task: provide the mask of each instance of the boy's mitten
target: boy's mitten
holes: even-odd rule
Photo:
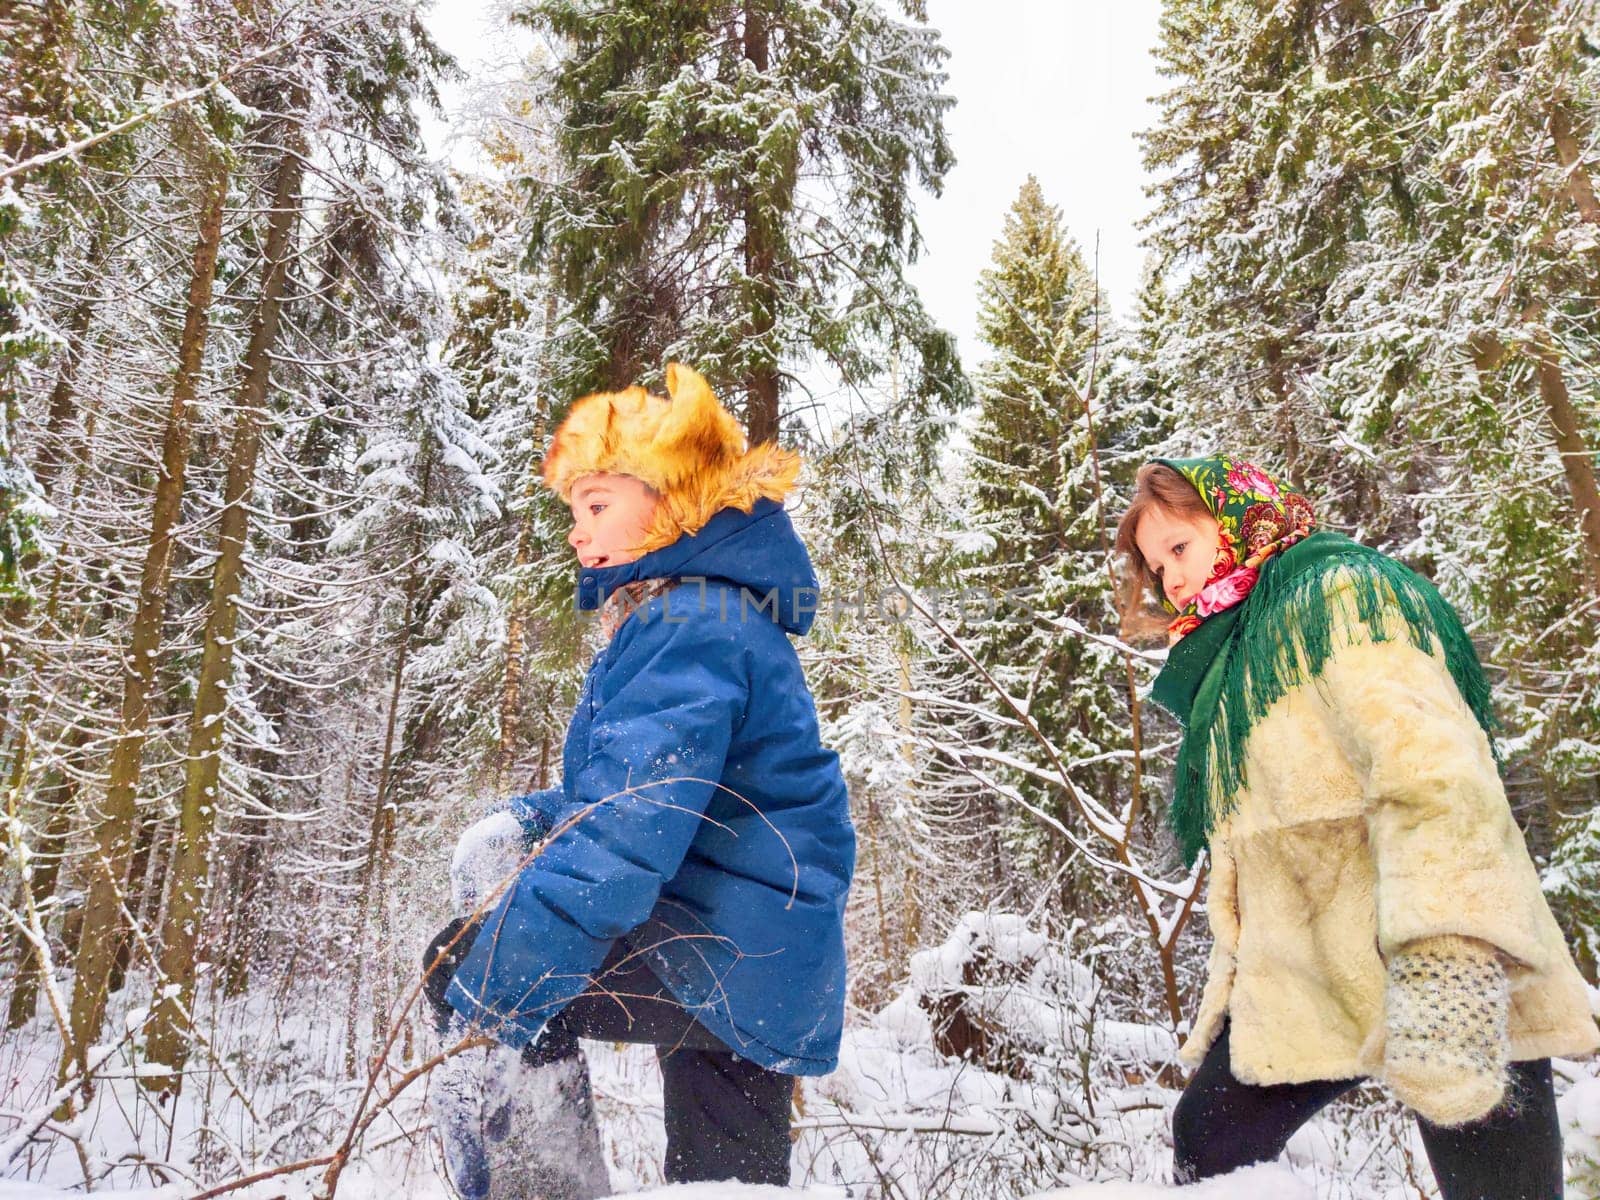
[[[436,1026],[442,1033],[454,1013],[446,998],[448,987],[457,970],[470,951],[476,935],[475,922],[464,916],[458,916],[452,920],[431,940],[422,957],[423,993],[433,1013]]]
[[[1422,939],[1405,946],[1390,958],[1386,1003],[1387,1038],[1384,1077],[1395,1096],[1429,1122],[1441,1126],[1459,1126],[1485,1117],[1502,1101],[1507,1085],[1509,988],[1505,972],[1492,946],[1475,939],[1451,935]]]
[[[503,809],[484,818],[466,830],[458,841],[451,864],[451,910],[458,916],[470,915],[505,881],[519,869],[535,838],[531,829],[511,811]]]
[[[424,993],[441,1032],[453,1014],[445,996],[453,976],[470,951],[477,930],[471,927],[483,919],[478,910],[497,886],[518,869],[531,841],[527,828],[511,811],[501,810],[472,825],[458,841],[451,865],[451,909],[455,916],[431,941],[423,957]]]

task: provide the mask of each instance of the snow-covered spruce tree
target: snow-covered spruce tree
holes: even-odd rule
[[[389,995],[379,983],[367,1003],[362,1002],[366,927],[371,913],[377,913],[379,979],[389,966],[390,868],[396,842],[397,812],[406,798],[424,790],[405,771],[436,753],[453,754],[439,743],[442,710],[451,708],[453,680],[434,677],[430,688],[417,687],[414,657],[425,643],[441,641],[457,624],[485,625],[475,611],[497,607],[480,580],[469,546],[472,523],[499,516],[499,491],[484,472],[493,454],[465,409],[465,396],[453,374],[438,365],[411,366],[402,346],[394,370],[381,390],[388,401],[358,462],[364,503],[334,532],[331,549],[356,551],[368,575],[387,575],[386,586],[370,593],[372,646],[382,650],[381,672],[387,685],[380,756],[365,849],[354,941],[357,965],[352,981],[349,1048],[354,1057],[356,1013],[368,1007],[376,1014],[380,1035]]]
[[[1412,416],[1432,412],[1454,422],[1467,400],[1513,418],[1531,391],[1546,410],[1545,438],[1557,450],[1572,498],[1575,545],[1587,558],[1593,478],[1590,425],[1542,348],[1570,340],[1542,334],[1552,269],[1600,211],[1584,216],[1587,175],[1570,122],[1589,84],[1579,45],[1585,5],[1565,4],[1534,10],[1511,4],[1415,14],[1393,4],[1287,5],[1260,12],[1243,7],[1174,3],[1164,23],[1163,56],[1178,85],[1163,101],[1163,122],[1146,136],[1147,162],[1164,173],[1151,234],[1164,266],[1185,269],[1166,346],[1170,359],[1188,362],[1189,384],[1205,405],[1196,419],[1277,451],[1294,477],[1321,485],[1329,515],[1369,537],[1416,535],[1415,495],[1432,489],[1431,467],[1461,447],[1416,453],[1438,433]],[[1266,386],[1260,415],[1235,402]],[[1299,468],[1302,450],[1326,460]]]
[[[1071,634],[1058,623],[1063,617],[1100,633],[1115,627],[1104,523],[1109,515],[1092,438],[1096,432],[1085,396],[1100,343],[1105,307],[1090,270],[1036,181],[1029,177],[1007,215],[989,267],[981,275],[979,333],[992,355],[976,372],[977,411],[968,474],[973,526],[988,535],[991,547],[974,557],[962,572],[963,582],[997,598],[994,607],[963,622],[962,631],[984,670],[1034,721],[1064,767],[1109,807],[1116,807],[1130,781],[1126,763],[1103,756],[1130,746],[1126,665],[1113,648]],[[1026,819],[1007,836],[1028,849],[1034,870],[1048,880],[1069,850],[1060,840],[1041,841],[1039,824]],[[1072,809],[1051,783],[1003,771],[1011,783],[1060,820]],[[1052,767],[1033,733],[1019,728],[1002,734],[995,748]],[[1090,880],[1069,874],[1060,880],[1066,908]],[[1073,765],[1084,759],[1102,760],[1090,768]]]
[[[517,18],[552,37],[558,56],[548,69],[546,103],[558,122],[554,169],[534,191],[533,249],[544,260],[561,298],[553,388],[561,395],[658,379],[664,359],[692,361],[730,400],[743,393],[745,424],[754,443],[775,438],[798,365],[816,360],[845,382],[862,385],[880,372],[885,344],[910,348],[900,396],[908,413],[921,413],[963,393],[951,338],[932,324],[903,273],[922,245],[913,213],[913,184],[937,192],[952,159],[944,134],[943,49],[918,0],[903,0],[900,20],[879,0],[733,0],[669,5],[633,0],[598,6],[579,0],[534,0],[516,10]]]
[[[1361,198],[1368,187],[1383,187],[1383,176],[1346,160],[1331,145],[1340,121],[1359,121],[1383,90],[1369,70],[1374,39],[1390,35],[1374,28],[1367,3],[1320,6],[1305,0],[1267,7],[1200,0],[1172,0],[1164,7],[1157,56],[1173,87],[1158,99],[1160,122],[1143,135],[1146,167],[1157,174],[1155,210],[1146,218],[1154,269],[1173,284],[1160,353],[1209,445],[1226,444],[1279,464],[1298,488],[1312,484],[1328,518],[1377,537],[1412,517],[1402,501],[1398,513],[1384,495],[1387,473],[1367,456],[1348,454],[1340,444],[1340,416],[1305,379],[1323,354],[1319,331],[1326,293],[1362,231]]]
[[[1409,147],[1402,183],[1409,206],[1391,205],[1380,228],[1390,261],[1368,256],[1360,273],[1349,271],[1348,316],[1341,331],[1378,328],[1353,340],[1369,357],[1353,369],[1418,380],[1406,420],[1421,436],[1458,451],[1454,484],[1421,502],[1439,558],[1464,563],[1451,587],[1488,618],[1494,663],[1506,669],[1501,710],[1514,739],[1511,781],[1537,852],[1572,837],[1562,856],[1568,872],[1600,868],[1587,820],[1600,799],[1600,536],[1600,398],[1593,366],[1600,354],[1600,322],[1592,298],[1600,278],[1600,154],[1593,145],[1600,76],[1592,4],[1562,3],[1535,7],[1498,3],[1442,14],[1420,26],[1394,81],[1400,103],[1394,125],[1431,117],[1428,135]],[[1593,910],[1576,904],[1561,913],[1580,938]],[[1419,305],[1397,285],[1402,278],[1433,292],[1433,304]]]
[[[947,752],[952,744],[980,743],[987,737],[986,712],[954,698],[950,676],[968,681],[928,619],[954,624],[952,588],[956,550],[971,543],[962,507],[952,504],[944,477],[882,468],[911,458],[905,429],[886,416],[896,406],[891,370],[888,390],[862,392],[849,418],[819,438],[827,446],[809,462],[795,518],[818,570],[822,597],[815,629],[797,645],[818,703],[825,743],[841,754],[858,835],[858,867],[846,924],[852,956],[852,1000],[876,1008],[903,981],[911,953],[973,906],[1020,904],[1010,857],[1000,839],[999,799]]]
[[[462,720],[449,725],[458,748],[481,757],[497,794],[548,786],[557,782],[561,740],[585,654],[583,621],[572,604],[573,559],[566,538],[571,519],[560,502],[539,484],[539,471],[557,407],[573,397],[557,397],[551,386],[550,339],[558,302],[545,274],[529,265],[526,255],[531,220],[521,182],[545,169],[550,125],[524,77],[485,87],[477,137],[488,164],[483,173],[459,181],[466,214],[462,239],[451,260],[452,322],[444,359],[459,376],[494,457],[488,471],[503,496],[501,518],[478,524],[471,547],[485,583],[498,600],[491,629],[461,630],[436,650],[426,650],[418,667],[452,679],[451,693]]]
[[[1444,582],[1488,618],[1495,664],[1506,669],[1502,711],[1518,740],[1513,783],[1537,802],[1528,812],[1539,849],[1600,797],[1600,661],[1595,657],[1596,591],[1600,589],[1600,497],[1595,481],[1600,422],[1593,369],[1600,333],[1592,301],[1600,233],[1590,115],[1600,91],[1600,64],[1591,45],[1593,6],[1495,4],[1431,15],[1395,53],[1387,119],[1350,129],[1351,154],[1369,157],[1421,122],[1422,135],[1406,141],[1391,170],[1390,186],[1368,204],[1369,239],[1330,295],[1330,353],[1322,385],[1395,440],[1449,461],[1448,483],[1419,501],[1431,556],[1456,566]]]

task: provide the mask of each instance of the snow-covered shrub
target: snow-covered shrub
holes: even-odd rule
[[[1100,1175],[1157,1177],[1163,1169],[1168,1090],[1141,1081],[1157,1076],[1177,1047],[1163,1028],[1104,1020],[1099,983],[1071,944],[1047,939],[1016,914],[972,912],[960,919],[944,943],[913,955],[910,983],[865,1026],[847,1031],[838,1072],[807,1085],[796,1162],[807,1180],[850,1183],[862,1195],[920,1197],[1012,1196],[1072,1179],[1092,1179]]]

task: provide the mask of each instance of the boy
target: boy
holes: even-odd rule
[[[770,444],[747,449],[741,428],[695,371],[669,363],[667,400],[636,388],[579,399],[551,442],[543,480],[572,507],[580,608],[601,610],[601,638],[565,740],[563,786],[512,800],[510,808],[470,831],[455,867],[457,912],[478,906],[485,844],[501,867],[523,867],[476,927],[453,921],[424,959],[435,1007],[521,1051],[524,1064],[578,1064],[578,1037],[656,1044],[662,1069],[668,1182],[723,1179],[785,1185],[789,1176],[789,1115],[795,1075],[826,1073],[836,1065],[844,1002],[843,911],[854,862],[854,836],[838,757],[820,744],[815,708],[789,637],[808,631],[816,606],[816,574],[781,504],[798,474],[799,458]],[[485,1195],[493,1171],[455,1155],[451,1170],[463,1192]],[[587,1106],[587,1080],[570,1072],[563,1088]],[[442,1121],[449,1149],[452,1131],[474,1133],[458,1119]]]

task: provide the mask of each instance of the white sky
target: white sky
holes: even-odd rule
[[[930,24],[939,29],[949,50],[947,91],[958,101],[945,120],[958,164],[947,176],[941,197],[923,196],[916,209],[927,247],[911,273],[936,321],[958,335],[964,364],[969,368],[984,356],[975,334],[977,275],[987,264],[1006,211],[1029,172],[1037,176],[1049,202],[1061,208],[1067,227],[1092,267],[1097,231],[1100,243],[1100,279],[1119,315],[1129,312],[1143,258],[1136,222],[1148,207],[1135,133],[1154,121],[1147,100],[1163,88],[1149,53],[1157,35],[1160,0],[928,0]],[[438,0],[427,22],[445,48],[455,54],[471,76],[482,77],[487,59],[503,59],[508,49],[532,41],[490,16],[494,0]],[[440,148],[445,130],[433,125],[429,144]]]
[[[929,248],[911,272],[935,318],[959,335],[964,363],[970,367],[982,354],[974,339],[977,276],[988,263],[1005,214],[1028,174],[1036,175],[1048,201],[1061,209],[1065,224],[1092,268],[1098,231],[1100,280],[1118,314],[1129,312],[1144,256],[1135,222],[1148,210],[1136,133],[1154,122],[1147,100],[1163,88],[1149,51],[1156,43],[1160,0],[929,0],[929,19],[949,48],[947,91],[958,101],[946,120],[957,162],[940,195],[918,204],[918,217]]]

